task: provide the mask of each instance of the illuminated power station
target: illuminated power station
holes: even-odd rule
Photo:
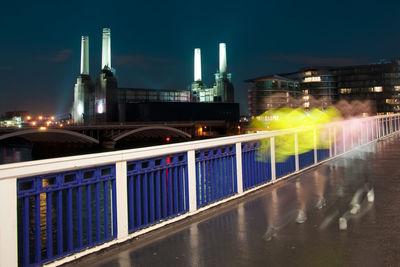
[[[231,80],[231,74],[227,73],[226,46],[225,42],[219,45],[219,70],[215,75],[215,83],[213,87],[209,88],[202,83],[201,62],[201,52],[199,48],[195,48],[194,61],[194,80],[190,90],[164,90],[141,88],[118,88],[118,83],[111,62],[111,32],[109,28],[103,28],[101,71],[94,85],[89,75],[89,36],[82,36],[81,51],[81,69],[74,90],[74,100],[71,113],[74,123],[79,124],[113,122],[150,121],[214,120],[237,121],[239,117],[239,104],[234,103],[234,90]]]
[[[90,101],[90,97],[94,91],[94,86],[91,79],[89,75],[89,36],[82,36],[81,43],[81,59],[80,74],[77,79],[74,89],[74,100],[71,114],[73,119],[75,123],[82,123],[89,120]]]
[[[219,71],[215,75],[215,83],[213,87],[209,88],[202,82],[201,65],[201,52],[200,48],[195,48],[194,53],[194,81],[191,88],[192,102],[205,102],[234,103],[234,88],[231,82],[231,74],[227,72],[226,45],[225,43],[219,43]]]

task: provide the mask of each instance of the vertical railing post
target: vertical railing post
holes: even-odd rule
[[[242,163],[242,147],[241,143],[236,143],[236,161],[237,179],[237,190],[238,194],[244,193],[243,192],[243,182]]]
[[[17,178],[11,179],[4,179],[0,180],[0,213],[2,216],[0,230],[0,266],[9,266],[14,267],[18,266],[18,248],[17,215]]]
[[[343,145],[343,153],[346,152],[346,147],[345,132],[345,124],[347,123],[343,123],[342,126],[342,133],[343,141],[342,139]]]
[[[333,136],[334,150],[334,154],[336,157],[337,153],[337,143],[336,134],[337,136],[336,126],[334,126],[333,131]]]
[[[294,134],[295,153],[295,170],[298,171],[299,169],[299,160],[298,143],[298,134],[296,131]]]
[[[313,133],[313,137],[314,153],[314,163],[316,164],[318,162],[317,155],[317,129],[314,129]]]
[[[363,143],[367,144],[369,140],[369,131],[368,122],[369,124],[368,120],[365,120],[366,128],[366,135],[365,142]],[[362,132],[362,129],[361,130]]]
[[[273,135],[270,139],[270,144],[271,162],[271,179],[273,183],[276,181],[276,171],[275,154],[275,146],[274,137]]]
[[[197,205],[196,186],[196,169],[195,154],[195,150],[191,150],[187,152],[188,175],[188,180],[189,208],[189,212],[193,212],[197,209]]]
[[[331,129],[333,128],[329,127],[328,130],[328,136],[329,142],[328,140],[329,144],[329,156],[331,159],[332,155],[332,138]]]
[[[120,162],[116,162],[116,191],[117,223],[117,238],[119,239],[124,238],[128,236],[128,196],[127,189],[128,191],[127,182],[127,161],[122,161]]]
[[[376,134],[376,138],[374,139],[379,139],[380,135],[380,130],[378,122],[379,119],[377,118],[373,120],[375,121],[375,126],[376,128],[375,130]]]

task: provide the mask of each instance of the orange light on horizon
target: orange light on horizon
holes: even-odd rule
[[[41,126],[43,127],[39,127],[40,132],[41,131],[43,131],[47,130],[47,127]]]
[[[32,121],[31,124],[31,126],[36,126],[37,122],[36,121]]]
[[[39,118],[37,119],[42,120],[43,118],[43,116],[41,115],[37,117]]]
[[[31,116],[28,116],[27,115],[26,120],[31,120]]]
[[[51,116],[50,119],[53,120],[56,118],[53,116]]]

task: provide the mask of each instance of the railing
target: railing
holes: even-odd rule
[[[300,128],[282,131],[265,132],[198,141],[135,149],[46,160],[0,165],[0,212],[2,216],[0,228],[0,266],[17,266],[58,265],[121,242],[204,210],[257,189],[358,147],[399,131],[400,119],[399,115],[386,115],[332,123],[313,128]],[[303,148],[312,144],[313,150]]]

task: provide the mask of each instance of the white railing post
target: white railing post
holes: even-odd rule
[[[317,155],[317,131],[318,130],[314,129],[313,134],[314,151],[314,163],[316,164],[318,162]]]
[[[236,161],[237,179],[237,193],[239,194],[243,193],[243,184],[242,165],[242,148],[241,143],[236,143]]]
[[[377,118],[375,119],[376,133],[376,139],[379,139],[380,135],[380,129],[378,121],[379,121],[379,118]]]
[[[336,125],[334,128],[333,138],[334,146],[334,154],[336,157],[337,153],[337,147],[336,132]]]
[[[18,266],[18,250],[17,213],[17,178],[7,179],[0,180],[0,213],[2,216],[0,230],[0,265],[10,267]]]
[[[294,134],[295,153],[295,170],[298,171],[299,169],[299,160],[298,143],[298,134],[296,131]]]
[[[188,175],[189,203],[189,212],[193,212],[197,209],[197,205],[196,186],[196,169],[195,154],[195,150],[191,150],[187,152]]]
[[[345,132],[345,124],[347,123],[343,123],[342,128],[343,143],[343,152],[346,152],[346,147]]]
[[[366,134],[365,143],[366,145],[369,141],[369,129],[368,124],[369,126],[369,121],[366,120],[365,122],[366,124]],[[362,132],[362,129],[361,130]]]
[[[270,137],[270,144],[271,162],[271,179],[273,183],[276,181],[276,171],[275,154],[275,147],[274,136]]]
[[[329,156],[331,159],[332,155],[332,140],[331,127],[329,127],[328,130],[328,136],[329,142],[328,140],[329,144]]]
[[[128,209],[127,176],[127,161],[122,161],[120,162],[116,162],[116,198],[117,204],[116,202],[117,212],[117,238],[119,239],[124,238],[128,236]]]

